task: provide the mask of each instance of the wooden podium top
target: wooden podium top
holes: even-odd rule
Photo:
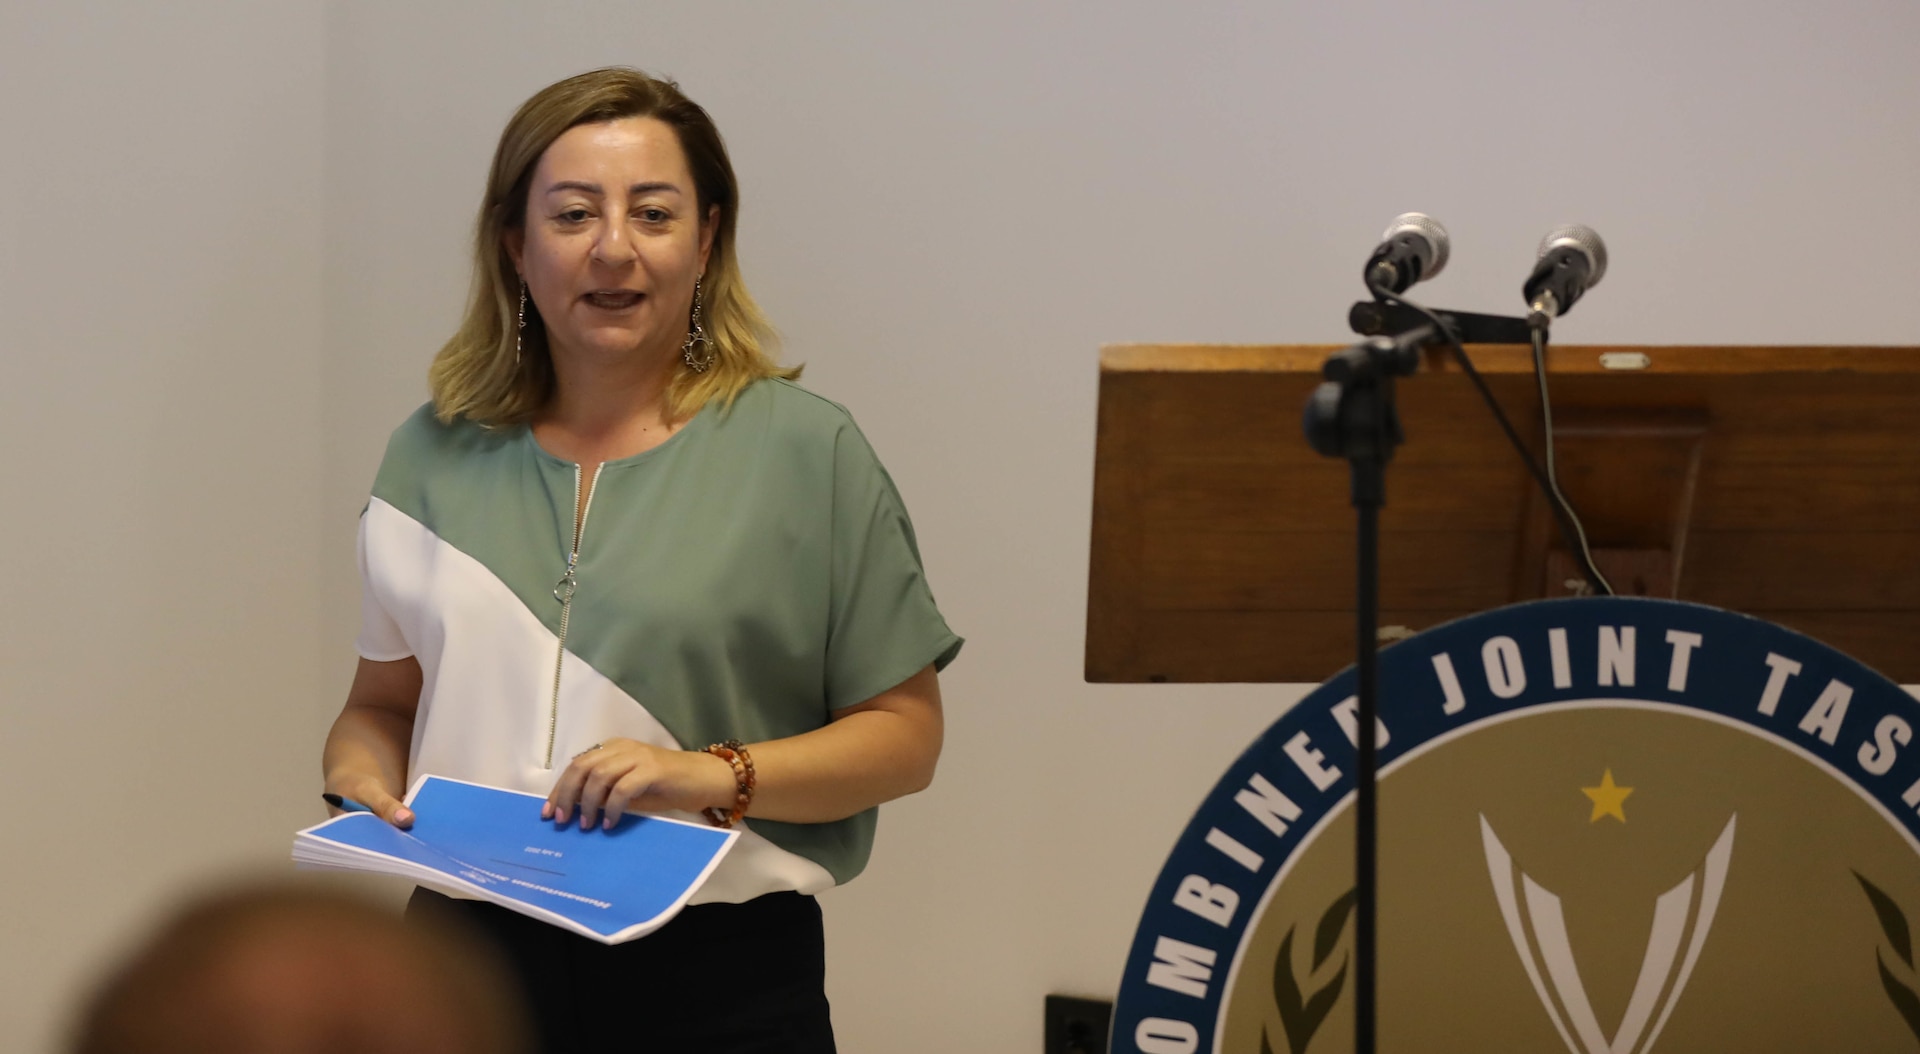
[[[1629,426],[1588,436],[1585,461],[1561,461],[1561,480],[1597,547],[1642,545],[1681,493],[1674,591],[1679,598],[1745,612],[1807,633],[1908,684],[1920,681],[1920,347],[1640,347],[1560,346],[1548,352],[1552,402],[1563,449],[1582,421],[1608,416]],[[1346,462],[1317,456],[1302,437],[1301,412],[1332,346],[1116,345],[1102,348],[1086,662],[1088,681],[1318,682],[1352,662],[1355,529]],[[1567,589],[1547,586],[1529,544],[1547,544],[1532,480],[1477,394],[1450,358],[1436,352],[1396,389],[1406,440],[1389,466],[1381,526],[1381,625],[1420,630],[1466,614]],[[1539,452],[1540,411],[1528,347],[1470,346],[1473,361],[1523,437]],[[1636,428],[1650,436],[1694,429],[1693,460],[1684,464],[1643,457],[1631,440]]]

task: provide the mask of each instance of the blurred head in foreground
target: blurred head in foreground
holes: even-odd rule
[[[471,943],[464,935],[404,921],[396,914],[340,893],[303,886],[261,885],[229,890],[187,904],[109,975],[82,1010],[72,1054],[333,1054],[340,1051],[361,1054],[522,1054],[531,1047],[519,997],[489,949]]]

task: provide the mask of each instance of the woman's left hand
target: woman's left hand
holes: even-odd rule
[[[629,739],[615,737],[575,756],[556,782],[541,810],[542,818],[565,824],[576,809],[582,830],[598,824],[610,830],[627,810],[654,812],[672,810],[694,812],[734,800],[735,782],[730,763],[706,752],[671,750]]]

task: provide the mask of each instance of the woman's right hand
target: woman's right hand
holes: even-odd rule
[[[325,789],[327,793],[335,794],[366,806],[382,819],[398,828],[409,829],[414,821],[414,813],[389,791],[377,776],[344,776],[328,780]],[[329,817],[341,815],[345,810],[328,805]]]
[[[408,779],[408,750],[422,682],[421,667],[412,657],[383,663],[361,658],[343,710],[331,729],[323,755],[324,791],[362,803],[384,820],[402,829],[412,826],[414,815],[395,795]]]

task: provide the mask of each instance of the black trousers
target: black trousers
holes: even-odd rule
[[[643,1054],[832,1054],[836,1051],[824,987],[824,948],[820,908],[814,898],[794,893],[768,894],[743,904],[691,905],[656,932],[621,945],[604,945],[489,903],[453,899],[419,888],[408,904],[408,914],[466,928],[500,948],[524,989],[544,1054],[613,1051]]]

